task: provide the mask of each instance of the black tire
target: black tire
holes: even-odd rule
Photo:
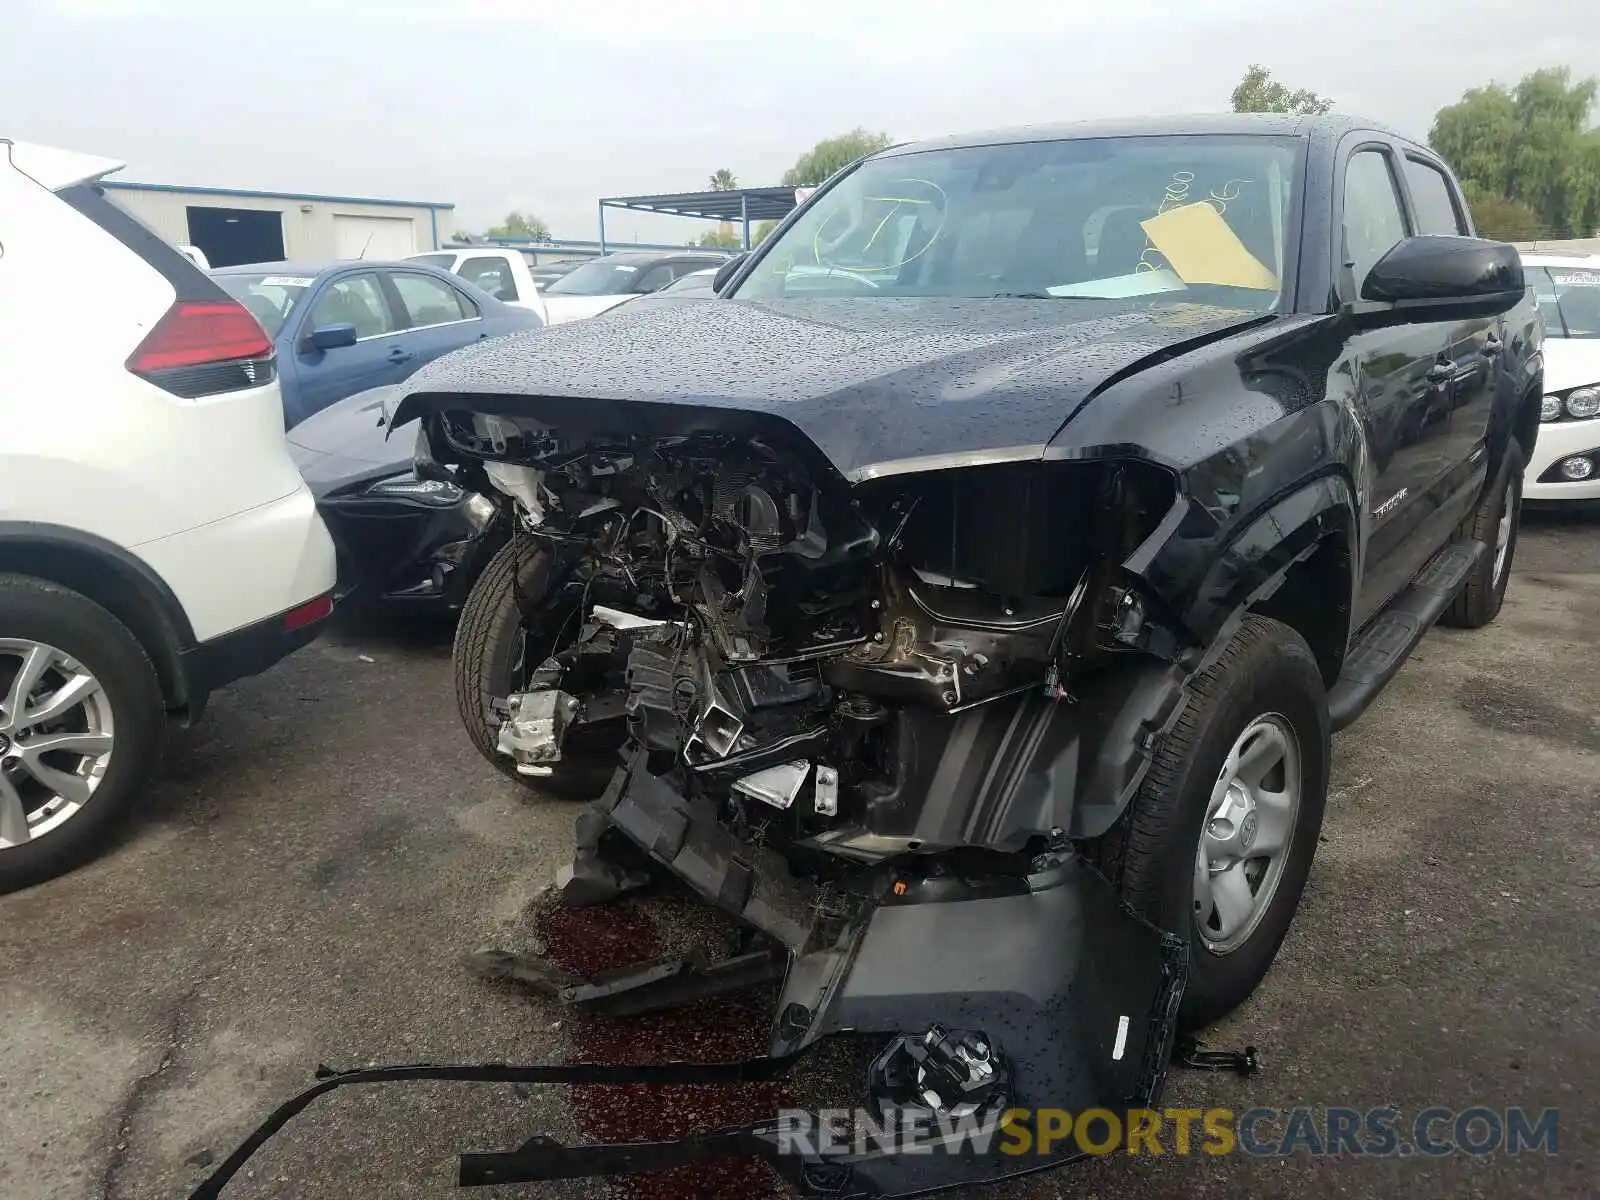
[[[1509,582],[1519,532],[1524,458],[1518,444],[1513,440],[1508,443],[1497,479],[1481,499],[1477,508],[1462,527],[1462,535],[1483,541],[1488,549],[1455,600],[1440,618],[1440,624],[1457,628],[1476,629],[1492,623],[1502,607]],[[1510,513],[1508,538],[1504,558],[1496,559],[1500,519]]]
[[[1156,747],[1149,771],[1125,814],[1113,829],[1088,849],[1131,906],[1161,928],[1189,938],[1192,968],[1178,1018],[1185,1029],[1199,1028],[1230,1012],[1255,991],[1273,962],[1300,901],[1318,841],[1327,794],[1331,731],[1322,679],[1312,652],[1298,632],[1275,620],[1250,615],[1214,664],[1195,680],[1184,711]],[[1195,901],[1195,861],[1214,786],[1235,742],[1259,716],[1278,714],[1294,732],[1298,745],[1301,800],[1276,890],[1251,933],[1227,954],[1215,953],[1201,936]]]
[[[524,639],[521,603],[533,609],[542,602],[549,585],[549,553],[518,533],[491,558],[463,603],[453,645],[454,682],[458,711],[469,738],[486,761],[511,778],[535,790],[568,799],[592,799],[602,793],[618,762],[613,754],[584,755],[568,752],[550,775],[533,777],[517,773],[514,762],[495,748],[499,726],[492,703],[521,688],[518,675],[537,666],[550,651],[550,642],[535,637]],[[551,624],[562,625],[561,614],[553,614]],[[552,640],[560,629],[550,629],[547,636]]]
[[[78,811],[59,826],[20,845],[0,849],[0,893],[13,891],[58,876],[92,857],[126,819],[159,767],[166,723],[163,700],[155,668],[137,638],[109,612],[77,592],[30,576],[0,573],[0,639],[21,639],[49,645],[72,657],[99,682],[111,712],[114,742],[104,776]],[[0,675],[0,700],[15,675]]]

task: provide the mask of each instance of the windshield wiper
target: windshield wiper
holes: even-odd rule
[[[1014,298],[1037,299],[1071,299],[1076,297],[1056,295],[1045,291],[1021,291],[1017,292],[1004,292],[992,294],[989,298]]]

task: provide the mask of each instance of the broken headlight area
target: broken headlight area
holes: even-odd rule
[[[481,973],[518,980],[579,1011],[636,1015],[755,985],[778,985],[767,1058],[719,1067],[641,1066],[635,1081],[666,1081],[664,1067],[736,1078],[784,1069],[825,1039],[868,1038],[877,1047],[852,1100],[881,1121],[912,1106],[969,1127],[1011,1109],[1129,1109],[1154,1100],[1173,1052],[1188,944],[1138,917],[1077,849],[1112,826],[1142,776],[1153,739],[1180,708],[1185,636],[1129,563],[1176,508],[1174,479],[1149,464],[1116,461],[1028,462],[925,471],[849,485],[804,447],[750,431],[569,436],[527,418],[449,413],[434,417],[436,438],[479,487],[495,486],[515,503],[526,539],[550,557],[550,585],[522,599],[530,667],[505,699],[497,747],[533,777],[596,761],[617,764],[605,792],[578,817],[578,852],[561,881],[569,905],[595,905],[668,875],[740,923],[742,942],[726,959],[644,961],[582,978],[513,954],[479,956]],[[774,1119],[659,1144],[564,1146],[539,1137],[514,1150],[465,1156],[463,1183],[499,1183],[658,1170],[721,1155],[759,1154],[803,1193],[841,1196],[903,1196],[1055,1165],[1074,1152],[1015,1157],[932,1125],[917,1153],[879,1145],[840,1155],[795,1142]]]

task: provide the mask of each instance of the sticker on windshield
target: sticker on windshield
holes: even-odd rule
[[[1552,273],[1552,279],[1556,285],[1564,287],[1600,287],[1600,272],[1585,272],[1565,275]]]
[[[314,277],[308,277],[273,275],[263,277],[259,283],[264,286],[307,287],[312,283]]]
[[[639,269],[635,266],[622,264],[615,264],[613,269],[626,273],[634,273]]]

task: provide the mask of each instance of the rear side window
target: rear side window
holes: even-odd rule
[[[1408,157],[1405,161],[1405,170],[1414,205],[1419,234],[1464,235],[1467,230],[1453,199],[1449,183],[1444,174],[1432,165]]]
[[[442,281],[425,275],[397,271],[390,277],[402,301],[404,328],[418,328],[455,322],[476,317],[476,311],[469,311],[466,300],[460,292]]]
[[[491,257],[467,258],[456,273],[461,277],[495,298],[504,301],[516,301],[519,297],[510,265],[502,259]]]
[[[1373,148],[1352,154],[1347,167],[1343,215],[1345,253],[1358,294],[1367,275],[1382,256],[1407,235],[1404,216],[1387,153]]]

